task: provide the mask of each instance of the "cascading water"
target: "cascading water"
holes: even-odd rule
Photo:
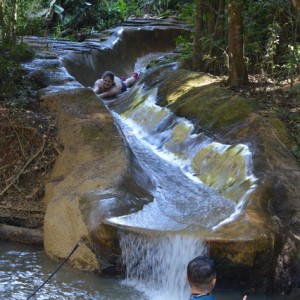
[[[164,157],[157,155],[150,146],[144,143],[138,138],[136,134],[132,134],[131,128],[124,123],[120,124],[137,159],[157,187],[152,192],[154,200],[135,213],[118,217],[113,217],[108,219],[109,222],[120,225],[153,230],[162,230],[160,231],[173,230],[198,231],[215,226],[235,212],[235,203],[232,201],[223,197],[214,189],[206,186],[200,183],[195,180],[191,180],[182,170],[179,165]]]
[[[121,115],[123,121],[131,127],[138,136],[149,144],[160,156],[163,155],[167,160],[179,163],[184,173],[199,181],[220,191],[224,196],[237,202],[243,199],[244,194],[254,186],[255,179],[251,172],[251,154],[247,146],[242,144],[232,145],[226,145],[215,142],[210,138],[201,133],[196,135],[194,127],[190,122],[183,118],[178,118],[166,108],[156,105],[156,98],[157,90],[153,89],[145,95],[140,88],[140,95],[136,96],[136,101],[131,104]],[[214,174],[213,170],[220,166],[223,170],[218,174]],[[234,189],[239,191],[231,193]]]
[[[185,279],[186,273],[187,262],[196,256],[206,254],[207,250],[203,242],[197,238],[192,236],[176,235],[163,235],[148,237],[141,235],[125,232],[121,232],[120,237],[120,245],[122,249],[122,255],[123,261],[126,266],[126,280],[123,282],[133,286],[146,294],[148,299],[154,300],[173,299],[183,300],[188,298],[189,290]]]
[[[121,114],[113,113],[121,128],[138,162],[146,171],[156,186],[156,190],[152,191],[154,201],[144,206],[142,210],[128,215],[109,218],[109,222],[120,225],[153,230],[164,230],[203,231],[211,230],[220,224],[230,220],[239,213],[246,195],[255,187],[255,178],[251,173],[251,156],[247,146],[239,144],[234,146],[219,144],[202,134],[193,134],[194,126],[185,119],[177,117],[166,108],[159,107],[155,103],[156,90],[152,90],[149,94],[136,96],[137,100]],[[222,168],[216,175],[214,168]]]
[[[218,143],[203,134],[194,134],[194,126],[185,119],[177,117],[166,108],[160,107],[155,104],[156,93],[155,89],[147,94],[142,94],[142,87],[134,102],[121,112],[112,112],[123,132],[136,160],[147,173],[155,185],[155,189],[150,191],[154,200],[136,212],[121,216],[107,218],[109,223],[120,227],[120,244],[122,251],[123,262],[126,267],[127,278],[124,283],[137,287],[146,294],[150,300],[169,299],[188,299],[188,287],[185,281],[186,268],[188,261],[197,256],[207,253],[206,246],[201,237],[208,235],[222,224],[227,222],[239,213],[247,194],[255,187],[255,178],[251,173],[251,155],[247,146],[241,144],[233,146]],[[214,163],[220,165],[225,170],[216,175],[209,174]],[[208,173],[203,175],[203,169]],[[206,184],[209,180],[210,186]]]
[[[92,275],[80,272],[69,280],[61,277],[46,290],[39,299],[53,298],[62,299],[71,299],[75,297],[87,299],[149,299],[153,300],[166,299],[187,299],[187,286],[184,280],[187,264],[190,259],[207,251],[200,237],[210,233],[239,214],[247,195],[255,186],[255,179],[251,172],[251,153],[246,145],[223,145],[214,141],[203,134],[195,134],[193,125],[184,119],[175,117],[170,111],[155,104],[156,90],[145,93],[141,90],[135,98],[134,103],[124,111],[115,115],[133,151],[135,157],[148,173],[157,188],[151,191],[154,200],[138,211],[129,208],[130,214],[108,218],[108,222],[119,227],[126,227],[120,229],[120,241],[124,263],[127,268],[127,278],[124,282],[138,288],[144,293],[145,297],[128,288],[123,288],[114,282],[109,285],[105,278],[91,277]],[[32,291],[32,278],[37,285],[55,266],[48,267],[28,255],[21,249],[22,256],[18,251],[3,253],[9,260],[2,259],[2,294],[13,299],[22,299]],[[68,73],[59,71],[60,63],[55,68],[54,86],[49,86],[48,91],[56,92],[74,87],[82,88],[73,78],[61,76]],[[227,297],[223,292],[216,298],[224,300],[241,299],[241,295],[233,295],[231,291]],[[82,62],[74,72],[84,76],[93,72],[84,72]],[[72,62],[75,66],[78,58],[92,58],[92,56],[79,53]],[[111,206],[109,203],[119,200],[113,196],[106,202],[108,210]],[[265,295],[258,297],[250,295],[252,299],[267,299]],[[110,59],[109,63],[117,61],[117,68],[121,67],[118,59]],[[99,70],[91,59],[92,71],[94,67],[98,74]],[[272,296],[272,299],[285,299],[283,295],[278,298]],[[41,70],[45,69],[41,59]],[[122,55],[126,48],[121,46]],[[32,260],[32,270],[28,268]],[[64,276],[69,272],[60,272]],[[297,295],[289,299],[296,300]],[[130,49],[137,49],[130,44]],[[106,199],[107,194],[99,200]],[[22,267],[25,272],[19,272]],[[63,47],[61,53],[66,52]],[[1,244],[1,251],[5,250]],[[46,271],[41,274],[40,269]],[[77,272],[70,268],[70,272]],[[145,68],[140,65],[140,70]]]

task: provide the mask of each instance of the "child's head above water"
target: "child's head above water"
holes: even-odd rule
[[[192,292],[203,293],[210,293],[215,286],[216,278],[216,273],[214,263],[211,259],[203,256],[200,256],[195,258],[188,263],[187,270],[187,279],[191,287]]]

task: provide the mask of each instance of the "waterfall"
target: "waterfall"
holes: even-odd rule
[[[146,294],[147,298],[152,300],[169,299],[175,299],[179,300],[187,299],[189,294],[189,288],[186,279],[186,270],[188,262],[196,256],[207,254],[207,248],[203,241],[194,236],[180,235],[178,234],[145,236],[137,233],[121,231],[120,234],[120,244],[122,251],[122,255],[123,263],[126,267],[126,277],[124,284],[131,285]]]

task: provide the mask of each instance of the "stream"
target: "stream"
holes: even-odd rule
[[[31,298],[41,300],[50,299],[71,300],[75,299],[96,300],[134,300],[132,299],[146,300],[175,299],[164,294],[165,289],[159,290],[159,286],[154,286],[148,287],[130,278],[123,280],[119,278],[104,278],[89,272],[85,272],[73,269],[65,264],[60,270],[36,295]],[[0,241],[0,289],[1,299],[14,300],[25,300],[56,270],[60,263],[54,261],[47,257],[42,248],[35,246]],[[222,288],[217,286],[214,293],[218,300],[241,300],[243,296],[236,291]],[[262,295],[249,295],[248,300],[299,300],[298,296],[285,296],[269,297]],[[181,286],[185,281],[185,277],[178,274],[181,279]],[[167,277],[163,276],[162,281],[168,281]]]

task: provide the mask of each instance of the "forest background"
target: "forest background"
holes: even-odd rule
[[[300,88],[299,80],[300,68],[300,0],[143,0],[53,0],[49,1],[37,0],[0,0],[0,169],[0,196],[10,194],[15,197],[17,193],[30,198],[34,192],[34,188],[18,185],[26,173],[40,172],[41,177],[52,168],[57,154],[54,145],[54,133],[51,138],[50,118],[40,117],[36,119],[39,108],[36,99],[36,91],[39,87],[27,75],[23,68],[22,63],[33,58],[35,53],[22,41],[24,35],[49,36],[79,41],[83,41],[94,33],[120,25],[129,18],[163,18],[174,15],[192,25],[194,29],[189,38],[181,36],[176,40],[180,50],[182,65],[192,71],[198,71],[224,77],[227,85],[231,92],[241,94],[255,99],[258,112],[266,116],[277,115],[283,123],[292,143],[284,146],[300,161]],[[39,155],[32,154],[33,143],[44,145]]]

